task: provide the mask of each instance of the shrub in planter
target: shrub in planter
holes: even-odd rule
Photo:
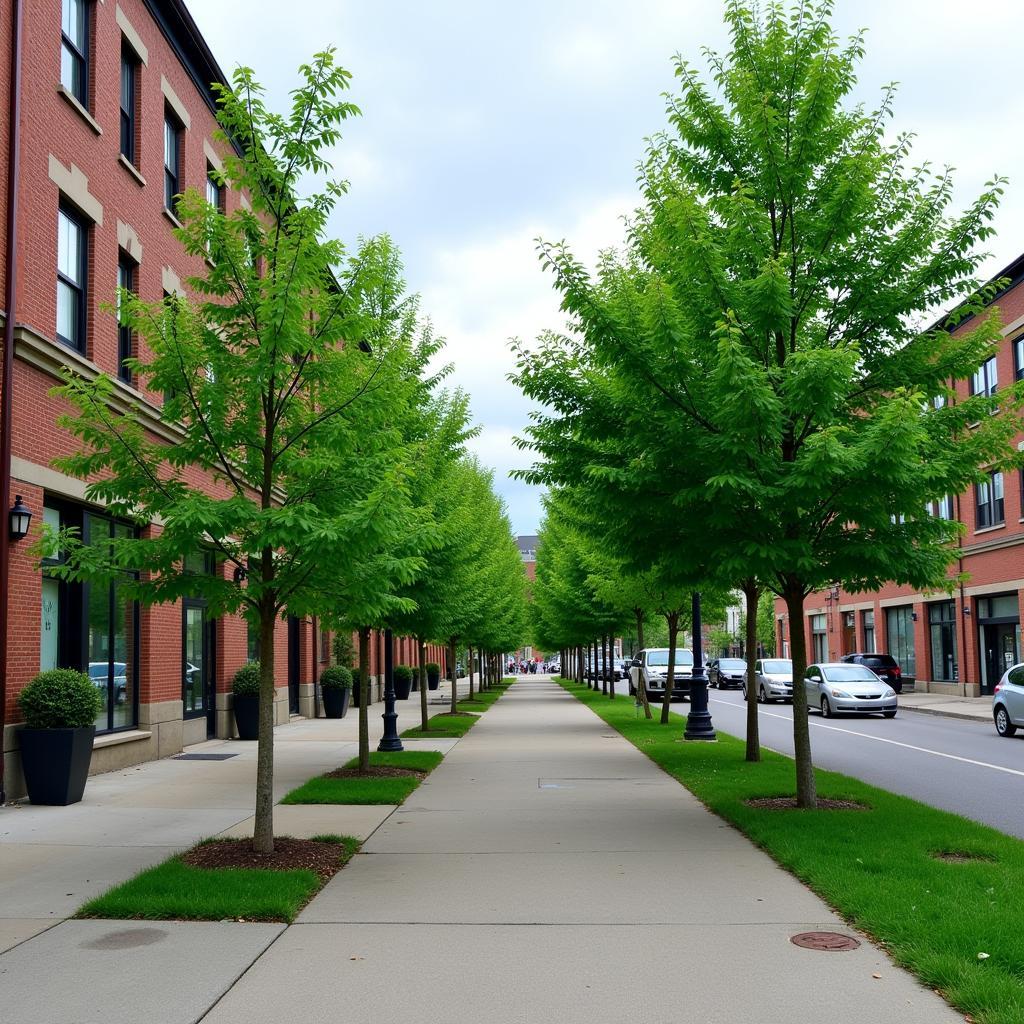
[[[320,679],[322,697],[326,718],[339,719],[344,717],[348,709],[352,688],[352,672],[344,666],[333,666],[324,670]]]
[[[413,675],[413,671],[411,667],[406,665],[399,665],[394,668],[394,686],[396,699],[401,700],[407,700],[410,694]]]
[[[81,800],[88,775],[95,732],[95,719],[102,709],[103,701],[98,689],[85,673],[69,669],[57,669],[39,673],[19,694],[18,703],[26,724],[18,733],[29,799],[36,804],[67,805]]]
[[[434,662],[430,662],[425,664],[429,690],[436,690],[439,688],[440,676],[440,665]]]
[[[234,675],[231,688],[233,696],[234,715],[239,739],[253,741],[258,739],[259,718],[260,664],[257,660],[243,665]]]

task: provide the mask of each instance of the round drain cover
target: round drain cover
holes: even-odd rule
[[[817,950],[832,951],[843,951],[857,949],[861,942],[850,936],[840,933],[821,931],[813,931],[798,934],[791,937],[791,942],[800,947]]]

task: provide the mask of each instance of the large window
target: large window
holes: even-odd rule
[[[57,262],[57,338],[64,344],[84,354],[86,346],[87,235],[86,224],[77,213],[62,205],[58,213]]]
[[[43,561],[40,656],[40,668],[69,667],[86,672],[101,695],[102,707],[96,721],[97,732],[106,732],[136,727],[138,719],[138,663],[139,631],[137,603],[126,593],[131,576],[127,575],[110,584],[71,584],[47,575],[47,566],[55,564],[54,558]],[[114,538],[131,536],[132,527],[76,506],[48,505],[44,510],[44,521],[54,527],[73,527],[89,545],[109,545]]]
[[[122,41],[120,83],[120,153],[133,165],[137,164],[136,155],[137,105],[136,98],[136,89],[139,59],[133,49]]]
[[[222,215],[225,210],[225,202],[224,189],[220,182],[216,172],[212,167],[208,165],[206,181],[206,201]],[[211,255],[211,242],[209,238],[206,243],[207,254]]]
[[[886,609],[887,651],[899,664],[905,677],[915,678],[916,674],[916,662],[912,606],[901,606]]]
[[[181,145],[182,127],[170,110],[165,110],[164,133],[164,205],[167,210],[174,212],[176,201],[176,197],[181,191],[180,183],[181,161]]]
[[[873,610],[866,610],[862,612],[862,621],[864,640],[864,653],[873,653],[876,651],[875,630],[875,614]]]
[[[975,486],[976,504],[976,517],[975,528],[980,529],[1004,523],[1004,491],[1003,474],[999,472],[989,473],[988,478]]]
[[[132,380],[132,372],[126,361],[133,356],[133,334],[129,326],[122,322],[121,309],[124,292],[135,293],[136,265],[129,255],[123,252],[119,254],[118,269],[118,291],[117,296],[118,332],[118,377],[129,384]]]
[[[61,60],[61,83],[84,107],[88,107],[89,23],[89,5],[87,0],[63,0],[62,5]]]
[[[816,614],[811,616],[812,646],[813,662],[827,662],[829,658],[826,617],[824,614]]]
[[[1014,355],[1015,376],[1017,380],[1024,379],[1024,334],[1020,334],[1012,343]]]
[[[990,396],[996,394],[998,381],[997,373],[996,358],[991,356],[972,376],[971,389],[971,395],[983,395]]]
[[[258,623],[247,620],[247,661],[252,662],[260,661],[260,627]]]
[[[932,679],[936,681],[954,681],[958,678],[955,604],[952,600],[929,604],[928,609],[930,638]]]

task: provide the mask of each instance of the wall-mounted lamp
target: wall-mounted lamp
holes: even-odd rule
[[[968,618],[971,614],[970,608],[969,607],[965,605],[963,608],[963,615]]]
[[[21,495],[17,495],[14,506],[9,510],[9,537],[11,541],[20,540],[28,534],[33,514],[29,508],[24,503]]]
[[[235,584],[239,584],[248,578],[246,569],[241,566],[236,566],[233,573],[233,577]]]
[[[911,615],[912,621],[918,621],[918,613],[916,612],[912,612]]]

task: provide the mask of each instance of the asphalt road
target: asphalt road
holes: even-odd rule
[[[891,721],[875,715],[854,716],[825,720],[812,710],[810,721],[812,752],[817,767],[838,771],[893,792],[907,795],[935,807],[957,813],[1024,839],[1024,734],[1010,739],[998,737],[992,724],[931,715],[902,709]],[[759,731],[762,745],[792,756],[792,711],[790,705],[776,704],[759,708]],[[709,690],[709,707],[716,729],[743,738],[746,728],[746,707],[739,690]],[[686,715],[688,703],[673,703],[673,711]],[[616,693],[625,692],[626,682],[616,684]]]

